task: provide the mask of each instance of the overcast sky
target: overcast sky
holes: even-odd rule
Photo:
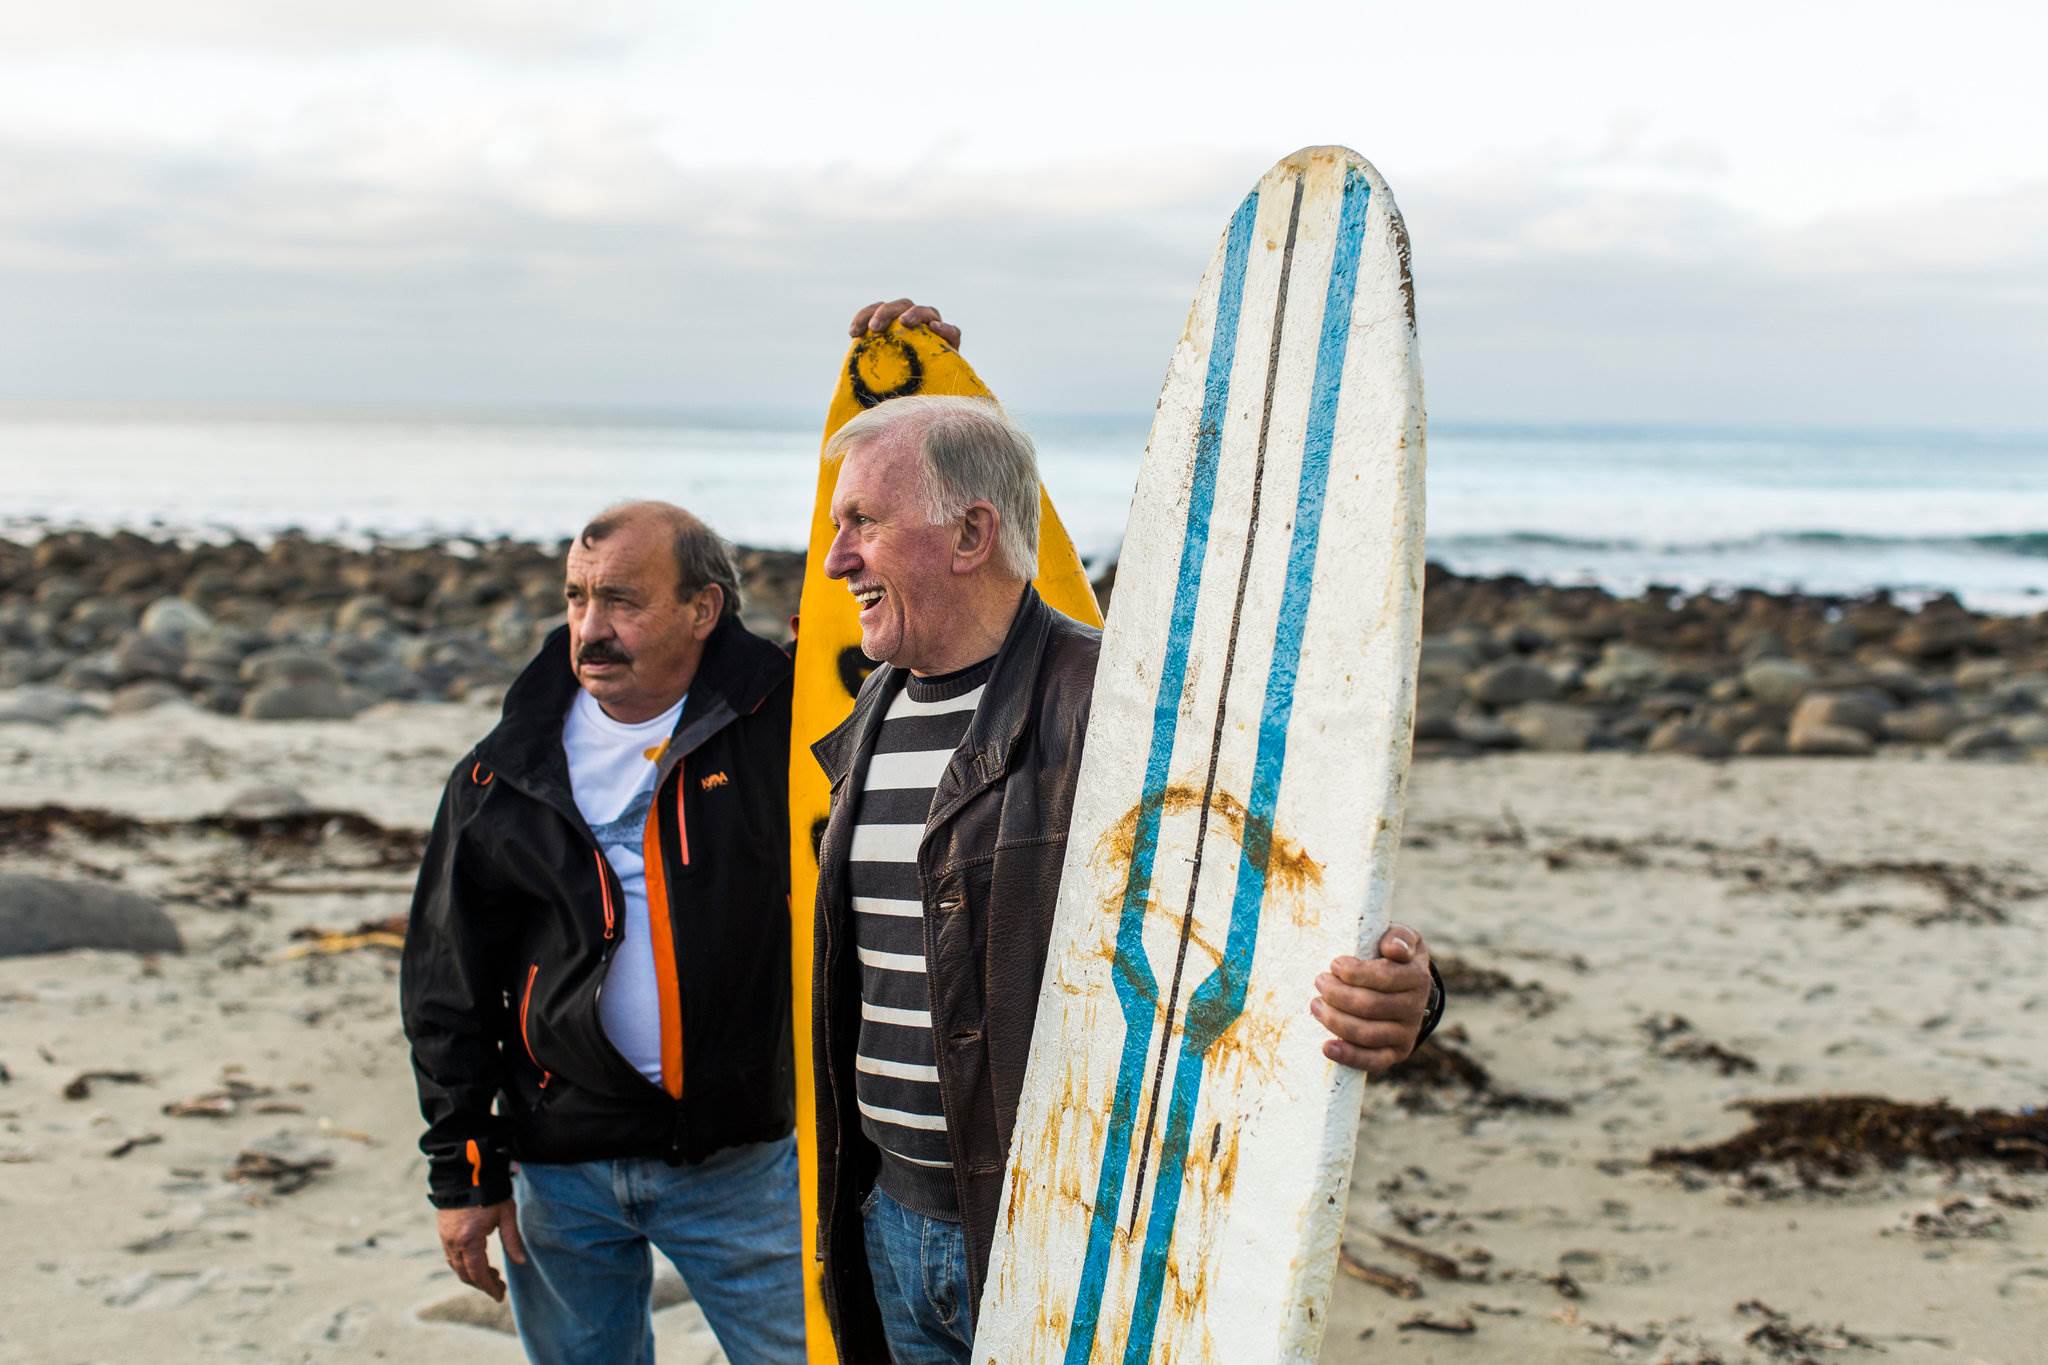
[[[1019,407],[1146,415],[1202,268],[1235,202],[1273,160],[1306,142],[1345,142],[1371,158],[1393,186],[1414,238],[1427,390],[1434,419],[2048,428],[2048,101],[2038,69],[2048,30],[2040,5],[1742,4],[1679,8],[1597,0],[1572,6],[1323,4],[717,5],[631,0],[308,0],[8,0],[0,5],[0,397],[44,399],[821,408],[854,306],[900,292],[941,304],[990,382]]]

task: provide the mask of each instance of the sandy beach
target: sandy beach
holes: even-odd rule
[[[1415,774],[1397,912],[1426,930],[1458,990],[1443,1057],[1373,1089],[1363,1127],[1324,1361],[1453,1361],[2028,1360],[2048,1327],[2048,1176],[1978,1163],[1801,1178],[1784,1164],[1742,1176],[1648,1164],[1654,1150],[1718,1143],[1749,1126],[1734,1102],[1852,1094],[2017,1111],[2047,1091],[2048,861],[2037,838],[2048,768],[1901,758],[1714,763],[1678,756],[1520,754],[1421,763]],[[395,1013],[395,959],[376,945],[306,956],[300,931],[348,929],[404,911],[414,848],[447,766],[491,721],[487,704],[384,703],[349,723],[243,721],[186,708],[0,729],[10,809],[0,816],[0,871],[119,883],[167,906],[188,951],[151,957],[83,950],[0,962],[0,1248],[11,1282],[0,1360],[517,1360],[516,1343],[442,1265],[423,1198],[411,1080]],[[721,1360],[700,1316],[685,1302],[657,1314],[663,1361]],[[284,809],[258,786],[294,791],[312,813],[207,822],[208,814]]]
[[[2048,863],[2038,831],[2048,786],[2048,618],[1972,614],[1953,601],[1640,594],[1459,577],[1431,567],[1410,808],[1395,913],[1426,931],[1452,986],[1442,1035],[1368,1094],[1325,1361],[2026,1360],[2048,1326]],[[502,688],[559,615],[559,563],[552,548],[511,542],[349,548],[303,538],[207,545],[71,534],[0,552],[0,1259],[9,1269],[0,1361],[520,1358],[505,1315],[445,1270],[425,1200],[412,1079],[397,1016],[395,944],[425,830],[452,762],[492,725]],[[75,920],[82,900],[129,894],[185,951],[24,953],[23,938]],[[750,622],[775,633],[793,607],[801,561],[786,552],[744,552]],[[673,1276],[659,1286],[661,1358],[688,1364],[721,1357]]]

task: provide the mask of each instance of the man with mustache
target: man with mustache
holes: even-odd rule
[[[832,782],[833,806],[820,844],[813,1010],[818,1122],[819,1229],[827,1306],[846,1365],[964,1365],[972,1359],[973,1319],[992,1247],[1003,1172],[1033,1031],[1101,636],[1050,609],[1035,590],[1040,484],[1031,439],[992,403],[964,398],[904,397],[864,412],[835,435],[830,451],[841,459],[831,509],[836,535],[823,568],[858,599],[864,653],[883,664],[867,680],[846,723],[812,747]],[[1419,932],[1396,924],[1380,938],[1376,960],[1343,957],[1303,988],[1304,1004],[1333,1035],[1322,1047],[1331,1060],[1376,1074],[1406,1057],[1442,1015],[1442,987]],[[901,301],[857,314],[853,331],[884,328]]]
[[[446,1260],[463,1281],[511,1305],[527,1354],[538,1362],[653,1362],[650,1247],[675,1263],[734,1365],[788,1365],[805,1360],[795,1160],[789,999],[787,776],[792,664],[782,649],[749,633],[740,620],[738,579],[725,542],[682,508],[647,501],[611,508],[584,527],[569,549],[565,570],[566,620],[508,692],[501,721],[451,775],[421,869],[402,962],[401,999],[424,1116],[429,1188]],[[486,1253],[495,1231],[508,1261],[502,1279]]]

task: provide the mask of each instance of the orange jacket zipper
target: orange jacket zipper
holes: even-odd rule
[[[608,941],[614,937],[615,927],[615,910],[610,891],[610,870],[601,849],[592,849],[597,863],[599,875],[604,923],[604,938]]]
[[[540,1088],[545,1089],[551,1079],[552,1072],[540,1064],[531,1046],[528,1022],[532,996],[538,972],[538,962],[530,966],[522,998],[520,1010],[520,1026],[522,1042],[534,1067],[542,1072]]]

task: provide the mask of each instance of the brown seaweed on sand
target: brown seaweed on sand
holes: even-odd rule
[[[1850,1177],[1873,1165],[1894,1170],[1915,1158],[1952,1166],[1968,1163],[1996,1164],[2017,1170],[2048,1171],[2048,1111],[1960,1110],[1944,1102],[1908,1103],[1875,1096],[1830,1096],[1767,1101],[1743,1101],[1731,1106],[1753,1116],[1750,1128],[1721,1142],[1693,1148],[1663,1147],[1651,1153],[1650,1164],[1662,1167],[1689,1167],[1716,1173],[1747,1173],[1760,1166],[1779,1164],[1792,1166],[1808,1185],[1824,1176]]]
[[[332,1158],[317,1155],[301,1159],[294,1159],[272,1153],[254,1150],[245,1150],[239,1153],[228,1173],[228,1179],[238,1182],[268,1182],[277,1195],[286,1195],[297,1192],[333,1166]]]
[[[1518,1111],[1548,1115],[1568,1115],[1571,1106],[1565,1101],[1496,1087],[1490,1072],[1472,1056],[1453,1045],[1453,1039],[1462,1040],[1463,1034],[1450,1030],[1421,1044],[1408,1058],[1386,1072],[1385,1081],[1397,1087],[1396,1103],[1403,1109],[1418,1113],[1443,1112],[1446,1108],[1439,1096],[1444,1092],[1463,1092],[1454,1106],[1484,1114]]]
[[[0,807],[0,852],[41,850],[61,831],[92,841],[129,845],[140,836],[184,833],[221,834],[258,848],[281,851],[318,847],[332,836],[343,836],[365,846],[370,859],[356,870],[407,869],[417,866],[426,839],[422,832],[390,829],[356,811],[315,809],[264,816],[212,814],[180,820],[146,820],[102,810],[46,804],[36,807]]]
[[[1873,1341],[1839,1325],[1830,1330],[1814,1324],[1794,1324],[1788,1316],[1755,1298],[1736,1305],[1738,1315],[1760,1317],[1764,1321],[1744,1337],[1745,1344],[1761,1350],[1768,1359],[1812,1362],[1819,1352],[1854,1349],[1880,1350]]]
[[[1517,981],[1498,969],[1470,962],[1462,958],[1440,954],[1434,957],[1434,962],[1443,979],[1448,997],[1460,1002],[1508,997],[1532,1018],[1548,1014],[1557,1007],[1558,997],[1540,983]]]

